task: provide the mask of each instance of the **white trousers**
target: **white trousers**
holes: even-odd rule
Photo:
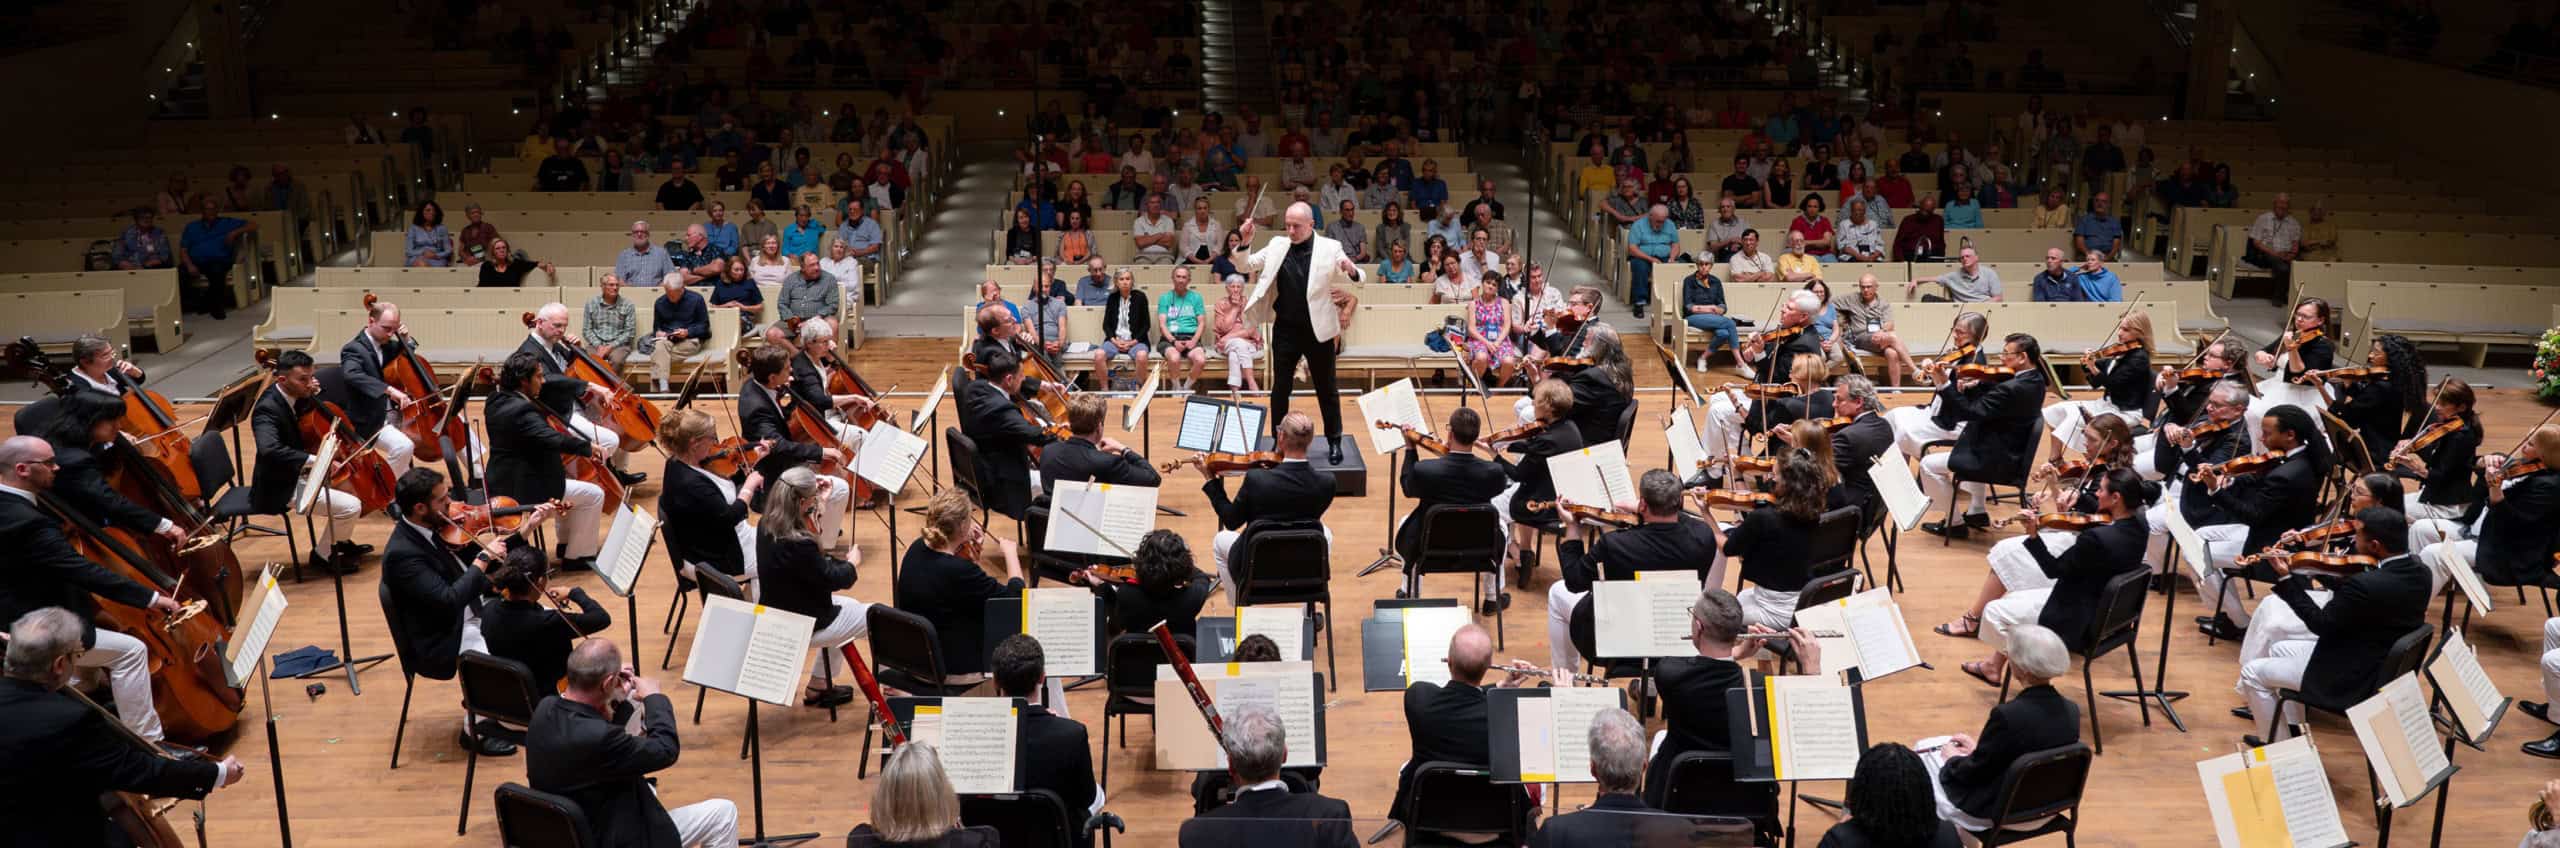
[[[458,649],[458,653],[478,652],[486,654],[491,653],[484,636],[476,609],[467,606],[463,612],[463,625]],[[466,710],[463,716],[463,732],[467,735],[477,738],[477,733],[470,715]]]
[[[722,848],[738,844],[738,812],[734,803],[724,799],[711,799],[667,810],[679,837],[679,844],[688,848]]]
[[[1945,759],[1942,751],[1933,751],[1920,757],[1929,776],[1935,802],[1936,812],[1941,819],[1970,832],[1988,831],[1994,823],[1965,812],[1954,803],[1945,792],[1939,776]],[[1951,738],[1947,735],[1918,740],[1911,744],[1917,749],[1925,749],[1943,745]]]
[[[817,477],[821,490],[821,498],[818,541],[822,550],[836,550],[843,539],[846,522],[845,518],[854,486],[842,478],[822,474]]]
[[[2156,470],[2155,464],[2159,438],[2156,432],[2143,434],[2135,437],[2133,467],[2142,478],[2149,481],[2161,481],[2164,476]]]
[[[1799,591],[1773,589],[1754,585],[1742,588],[1736,596],[1747,624],[1758,624],[1774,630],[1783,630],[1793,624]]]
[[[373,438],[374,447],[384,455],[395,478],[406,473],[414,465],[415,444],[408,434],[396,425],[396,420],[389,420],[378,430]]]
[[[1937,451],[1921,460],[1922,488],[1930,500],[1925,514],[1938,515],[1946,510],[1957,488],[1950,466],[1952,451]],[[1967,514],[1986,514],[1991,492],[1987,483],[1967,482],[1960,486],[1964,494],[1971,496],[1972,502]]]
[[[1701,416],[1699,424],[1700,440],[1710,457],[1724,457],[1741,453],[1745,407],[1735,401],[1732,392],[1717,392],[1709,397],[1705,415]]]
[[[2273,643],[2267,647],[2265,657],[2242,665],[2236,689],[2246,698],[2262,739],[2273,738],[2278,719],[2275,711],[2276,691],[2283,689],[2299,690],[2309,660],[2317,644],[2317,639],[2297,639]],[[2293,722],[2302,721],[2302,707],[2297,703],[2287,704],[2283,720]]]
[[[2541,674],[2540,679],[2546,703],[2560,702],[2560,618],[2547,619],[2543,627],[2542,653],[2539,660]]]
[[[106,669],[118,716],[127,727],[146,739],[157,741],[165,737],[154,703],[147,645],[132,636],[101,628],[95,632],[95,646],[76,655],[74,662],[78,667]]]
[[[2173,480],[2164,485],[2164,495],[2144,511],[2148,530],[2144,559],[2155,575],[2169,572],[2170,565],[2166,560],[2167,546],[2171,538],[2168,524],[2172,499],[2180,494],[2182,486]]]
[[[621,438],[618,433],[609,428],[601,426],[591,419],[581,410],[571,415],[569,421],[571,429],[581,437],[602,448],[604,453],[618,468],[622,454]]]
[[[560,542],[568,559],[581,559],[593,557],[601,548],[600,528],[604,494],[599,486],[579,480],[566,480],[562,499],[571,507],[562,524]]]
[[[2016,589],[1986,605],[1980,623],[1980,639],[1996,651],[2005,651],[2007,636],[2020,626],[2036,624],[2053,590],[2047,587],[2032,589]]]
[[[1987,557],[1988,564],[2007,592],[2012,593],[2029,590],[2050,588],[2056,582],[2044,573],[2041,566],[2026,546],[2027,535],[2002,538],[1994,543]],[[2037,531],[2051,556],[2059,557],[2077,541],[2078,533]]]
[[[1219,581],[1226,593],[1231,605],[1237,602],[1239,587],[1229,569],[1231,550],[1240,536],[1240,531],[1219,529],[1213,537],[1213,556]],[[1332,530],[1328,526],[1323,529],[1329,552],[1333,537]]]
[[[1263,346],[1247,339],[1229,339],[1222,348],[1227,360],[1227,382],[1232,385],[1242,385],[1245,374],[1252,370],[1254,361],[1263,351]]]
[[[1547,595],[1548,619],[1547,626],[1550,651],[1550,668],[1580,669],[1585,661],[1571,640],[1570,617],[1574,608],[1587,593],[1571,591],[1562,579],[1551,583]]]
[[[2461,538],[2463,530],[2459,522],[2469,504],[2444,505],[2428,504],[2420,501],[2421,492],[2409,491],[2404,494],[2403,511],[2410,522],[2409,542],[2410,550],[2416,551],[2451,538]]]
[[[839,649],[842,645],[867,636],[867,612],[871,604],[841,595],[829,597],[837,613],[830,623],[815,630],[811,638],[811,644],[821,657],[821,667],[812,669],[812,679],[817,679],[821,668],[828,679],[842,685],[850,681],[846,667],[846,661]]]
[[[337,541],[351,538],[354,523],[359,514],[361,503],[354,495],[329,487],[313,499],[312,510],[321,514],[322,520],[312,522],[313,546],[324,553]]]
[[[2290,604],[2279,601],[2262,605],[2250,622],[2241,644],[2238,660],[2243,666],[2252,661],[2269,657],[2272,646],[2285,642],[2318,638],[2304,624]],[[2328,590],[2315,590],[2306,593],[2317,605],[2325,606],[2334,593]]]
[[[2245,628],[2250,622],[2250,616],[2242,601],[2243,592],[2239,586],[2227,593],[2222,591],[2225,580],[2222,569],[2231,565],[2240,554],[2250,530],[2249,526],[2240,524],[2222,524],[2196,528],[2197,535],[2205,542],[2207,567],[2194,575],[2196,588],[2203,603],[2209,606],[2219,603],[2218,611],[2229,618],[2235,624]]]
[[[2078,401],[2062,401],[2044,407],[2041,413],[2048,433],[2058,437],[2071,451],[2085,450],[2084,428],[2099,416],[2116,416],[2131,424],[2139,422],[2141,417],[2137,411],[2123,410],[2101,396],[2095,399]]]
[[[1886,411],[1885,416],[1894,431],[1897,445],[1905,457],[1917,457],[1928,442],[1956,438],[1964,429],[1963,423],[1952,429],[1940,427],[1931,416],[1931,405],[1894,408]]]
[[[2440,593],[2449,580],[2453,568],[2469,568],[2477,561],[2478,541],[2473,539],[2459,539],[2433,544],[2418,550],[2420,561],[2430,568],[2434,588]],[[2445,559],[2449,553],[2458,553],[2462,562],[2458,565]]]

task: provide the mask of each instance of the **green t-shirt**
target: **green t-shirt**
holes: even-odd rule
[[[1193,334],[1199,331],[1202,319],[1206,312],[1205,301],[1200,291],[1195,289],[1178,293],[1166,290],[1158,299],[1158,322],[1164,332],[1174,334]]]

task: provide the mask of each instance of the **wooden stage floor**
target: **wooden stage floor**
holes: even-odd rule
[[[246,780],[211,797],[208,813],[213,845],[274,845],[277,825],[259,709],[276,714],[295,837],[302,844],[402,846],[486,845],[496,840],[490,793],[499,782],[523,779],[521,758],[483,760],[472,795],[472,835],[453,834],[465,758],[456,746],[458,691],[454,683],[419,680],[398,771],[386,768],[403,686],[395,661],[364,674],[359,697],[341,676],[322,677],[327,693],[306,699],[302,681],[278,681],[273,704],[253,699],[230,749],[250,764]],[[2180,734],[2157,716],[2144,728],[2132,703],[2101,699],[2096,710],[2108,741],[2088,788],[2081,833],[2096,846],[2191,846],[2212,844],[2211,826],[2192,763],[2234,750],[2249,725],[2226,714],[2236,704],[2234,644],[2208,646],[2186,619],[2202,606],[2182,587],[2167,683],[2195,694],[2178,705],[2192,731]],[[1935,537],[1914,534],[1899,557],[1909,591],[1900,596],[1923,656],[1937,667],[1880,680],[1869,693],[1869,726],[1877,742],[1977,730],[1997,695],[1954,667],[1985,652],[1981,644],[1934,635],[1925,628],[1955,616],[1977,591],[1990,541],[1981,537],[1942,548]],[[766,828],[775,833],[820,831],[831,841],[865,819],[870,785],[853,777],[862,731],[859,702],[831,725],[821,710],[763,710]],[[2448,815],[2447,845],[2506,846],[2517,840],[2532,793],[2559,769],[2515,750],[2552,729],[2512,712],[2486,754],[2462,751]],[[1383,816],[1408,745],[1397,693],[1359,693],[1347,684],[1330,701],[1331,758],[1323,787],[1366,821]],[[1339,501],[1332,510],[1342,675],[1358,681],[1358,620],[1399,583],[1393,572],[1353,578],[1387,540],[1386,461],[1372,461],[1369,497]],[[749,806],[749,765],[737,758],[747,710],[738,698],[714,695],[699,725],[679,716],[686,756],[661,776],[660,791],[671,806],[717,795]],[[1123,845],[1167,845],[1188,810],[1188,774],[1152,770],[1151,736],[1143,719],[1131,724],[1131,745],[1102,752],[1113,761],[1109,808],[1131,823]],[[2513,593],[2499,592],[2497,612],[2475,618],[2468,636],[2508,697],[2541,700],[2536,672],[2542,620],[2538,603],[2512,607]],[[2341,721],[2313,722],[2351,836],[2370,845],[2375,836],[2359,748]],[[668,643],[659,630],[673,600],[672,575],[661,547],[642,574],[639,664],[689,710],[693,689],[655,666]],[[286,587],[292,603],[271,653],[308,645],[339,648],[330,581],[317,578]],[[865,348],[859,361],[877,386],[929,387],[932,364],[949,361],[950,339],[888,342]],[[1515,588],[1500,656],[1544,661],[1546,586],[1558,577],[1550,563],[1531,586]],[[389,653],[391,646],[375,597],[380,565],[370,559],[344,586],[356,654]],[[1170,474],[1163,502],[1189,514],[1160,524],[1194,539],[1202,570],[1210,570],[1205,541],[1215,526],[1194,471]],[[863,578],[849,593],[862,600],[887,601],[889,541],[880,515],[855,516]],[[2546,411],[2521,392],[2501,389],[2483,399],[2489,446],[2503,450]],[[1671,396],[1657,389],[1641,393],[1645,415],[1629,454],[1647,466],[1665,455],[1656,419]],[[2407,845],[2426,840],[2432,802],[2399,814],[2395,835]],[[616,620],[607,635],[625,640],[624,607],[589,573],[567,579],[605,600]],[[282,540],[259,538],[240,543],[243,560],[255,564],[284,557]],[[1834,819],[1810,807],[1798,812],[1801,845],[1813,846]],[[2099,688],[2122,688],[2131,681],[2122,658],[2110,655],[2096,670]],[[2155,660],[2160,596],[2153,595],[2140,643],[2146,667]],[[653,505],[662,461],[655,453],[634,458],[633,468],[652,472],[636,500]],[[1099,687],[1069,694],[1072,711],[1090,724],[1102,708]],[[387,518],[363,519],[357,538],[379,545],[390,529]],[[1171,459],[1171,426],[1157,427],[1149,454]],[[1466,593],[1464,580],[1432,579],[1426,589],[1442,597]],[[1649,386],[1663,385],[1663,370],[1647,356],[1638,369]],[[1591,801],[1589,787],[1565,789],[1567,810]],[[1444,418],[1456,398],[1431,396],[1435,419]],[[902,543],[914,538],[914,516],[901,516]],[[1176,414],[1175,401],[1158,400],[1154,415]],[[1806,791],[1837,797],[1840,786],[1817,784]],[[2061,687],[2077,702],[2078,683]],[[727,422],[725,402],[710,407]]]

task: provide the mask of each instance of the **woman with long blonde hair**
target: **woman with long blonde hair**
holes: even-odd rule
[[[809,466],[794,466],[782,472],[772,486],[758,523],[757,544],[762,604],[807,616],[813,620],[811,645],[819,651],[821,662],[812,668],[803,702],[812,706],[834,706],[849,702],[853,697],[844,657],[835,649],[867,634],[868,603],[833,593],[851,588],[858,578],[859,547],[850,548],[844,560],[826,555],[821,548],[821,529],[826,517],[824,483]]]
[[[2121,349],[2103,358],[2095,356],[2100,350],[2091,350],[2080,358],[2089,384],[2103,394],[2090,400],[2060,401],[2042,409],[2049,455],[2060,456],[2067,450],[2082,450],[2084,425],[2101,417],[2116,417],[2128,424],[2140,423],[2155,380],[2150,367],[2154,338],[2152,324],[2147,312],[2127,311],[2102,349]]]
[[[861,848],[994,848],[999,844],[990,830],[982,828],[964,828],[960,821],[960,802],[940,763],[935,745],[918,741],[899,746],[883,768],[872,792],[869,821],[856,827],[847,844]]]

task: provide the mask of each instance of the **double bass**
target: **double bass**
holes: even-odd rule
[[[106,602],[98,604],[97,625],[124,633],[146,644],[154,704],[168,738],[199,743],[234,728],[243,704],[243,691],[228,682],[222,647],[231,635],[231,628],[204,612],[211,606],[204,598],[205,588],[166,574],[144,557],[128,532],[91,521],[48,492],[38,496],[39,505],[63,520],[65,537],[82,557],[179,603],[183,610],[173,615]]]
[[[620,376],[616,370],[597,361],[579,345],[563,343],[570,355],[564,369],[565,375],[608,389],[608,397],[597,405],[598,425],[611,429],[627,444],[653,444],[661,418],[661,411]],[[520,318],[529,329],[536,321],[536,313],[524,312]]]
[[[118,428],[129,436],[128,443],[140,459],[155,466],[188,501],[201,502],[205,496],[189,455],[190,442],[168,398],[131,380],[119,369],[109,368],[109,378],[119,387],[126,409]],[[51,384],[57,378],[68,379],[69,371],[50,364],[35,339],[23,336],[6,348],[6,359],[13,368],[26,370],[60,395],[64,389]]]
[[[396,337],[400,352],[387,358],[382,367],[383,381],[410,397],[410,402],[399,409],[400,429],[413,442],[415,459],[427,462],[442,461],[445,444],[465,445],[469,443],[469,423],[454,413],[444,390],[437,383],[433,367],[418,353],[416,340],[404,331]],[[363,297],[364,306],[369,309],[377,302],[377,296],[369,291]]]

